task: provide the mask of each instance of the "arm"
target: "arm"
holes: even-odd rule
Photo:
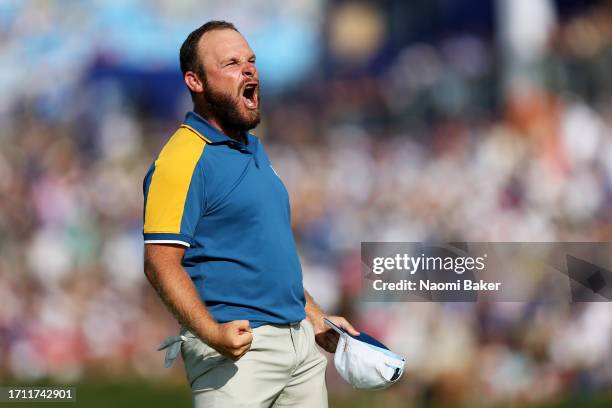
[[[316,303],[310,294],[304,289],[304,293],[306,301],[305,309],[307,317],[313,325],[315,335],[315,339],[318,345],[328,352],[333,353],[335,352],[339,338],[339,336],[337,332],[331,329],[324,323],[323,318],[326,318],[349,332],[350,334],[355,336],[359,334],[349,322],[344,317],[336,316],[327,316]]]
[[[237,360],[249,350],[252,339],[251,331],[247,320],[232,321],[221,325],[215,321],[200,298],[189,276],[182,266],[181,262],[186,248],[178,245],[154,244],[146,244],[145,248],[144,267],[145,275],[160,297],[178,321],[206,343],[217,350],[221,354],[233,360]]]

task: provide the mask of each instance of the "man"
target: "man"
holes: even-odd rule
[[[194,112],[189,112],[183,124],[169,140],[144,179],[145,204],[144,227],[146,276],[183,327],[181,334],[165,344],[177,352],[179,344],[192,390],[195,407],[327,407],[327,395],[324,377],[326,360],[315,346],[315,342],[329,352],[335,352],[338,336],[324,325],[322,312],[302,286],[302,273],[290,225],[290,209],[287,191],[273,169],[259,139],[247,132],[260,122],[259,80],[253,52],[246,41],[231,23],[212,20],[191,33],[182,45],[180,53],[181,70],[194,102]],[[325,316],[353,334],[358,334],[343,317]]]

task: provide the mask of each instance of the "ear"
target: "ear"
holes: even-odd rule
[[[204,90],[204,85],[202,81],[200,79],[197,74],[191,71],[189,71],[185,73],[184,78],[186,85],[192,92],[197,93],[202,93]]]

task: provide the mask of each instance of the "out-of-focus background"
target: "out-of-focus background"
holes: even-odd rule
[[[523,303],[360,303],[360,241],[421,241],[429,239],[473,241],[612,241],[612,3],[608,1],[548,0],[381,0],[372,2],[307,0],[206,1],[202,0],[126,0],[40,1],[0,0],[0,384],[69,384],[77,386],[77,398],[82,406],[189,406],[189,392],[180,362],[167,371],[155,346],[178,328],[146,281],[142,271],[142,180],[147,168],[191,106],[178,66],[178,48],[189,32],[211,18],[233,21],[255,49],[262,79],[263,121],[255,133],[263,139],[274,165],[290,191],[294,229],[302,258],[306,287],[328,312],[342,314],[408,359],[402,382],[383,392],[357,393],[328,365],[328,386],[333,407],[581,407],[612,406],[612,305],[608,303],[557,304]]]

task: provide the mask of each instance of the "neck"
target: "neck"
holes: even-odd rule
[[[246,143],[246,139],[245,132],[243,131],[232,128],[225,125],[206,110],[198,106],[194,106],[194,111],[199,115],[205,119],[214,127],[218,130],[232,139],[242,143]]]

